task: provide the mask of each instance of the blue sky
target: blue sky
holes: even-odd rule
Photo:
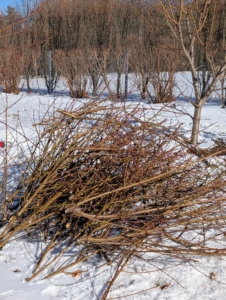
[[[14,0],[0,0],[0,9],[6,9],[8,5],[10,5],[14,6],[14,5],[16,1]]]

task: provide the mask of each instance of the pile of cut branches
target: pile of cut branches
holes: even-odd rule
[[[214,236],[225,233],[225,172],[223,166],[220,172],[202,161],[210,159],[207,156],[200,158],[191,154],[188,146],[178,133],[179,129],[169,132],[164,125],[146,117],[143,108],[133,106],[123,107],[103,102],[88,102],[74,111],[59,111],[53,118],[35,125],[42,127],[42,131],[29,159],[28,166],[15,191],[7,200],[3,213],[6,223],[0,235],[0,247],[4,246],[12,237],[19,236],[40,237],[45,243],[45,247],[30,280],[54,263],[71,247],[78,247],[78,251],[73,260],[67,261],[62,265],[51,269],[46,278],[63,271],[74,264],[85,260],[98,253],[110,263],[115,257],[119,258],[133,251],[148,251],[169,254],[225,254],[226,250],[212,244],[213,234],[208,235],[208,230],[215,232]],[[48,253],[63,245],[62,250],[47,262]],[[19,198],[17,208],[12,204]],[[225,162],[221,156],[221,166]]]

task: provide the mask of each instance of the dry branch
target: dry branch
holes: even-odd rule
[[[22,177],[17,189],[8,200],[3,213],[5,226],[0,235],[0,248],[16,235],[43,236],[46,242],[46,246],[30,280],[39,274],[48,266],[57,262],[68,248],[80,245],[80,251],[74,261],[52,270],[48,277],[65,270],[72,265],[85,260],[97,253],[102,253],[104,257],[115,257],[116,253],[120,253],[120,259],[130,250],[166,253],[220,255],[225,253],[225,249],[212,246],[211,241],[204,233],[213,227],[217,234],[223,234],[226,229],[224,223],[226,218],[225,209],[225,170],[217,171],[205,162],[210,160],[216,153],[210,152],[199,157],[191,152],[189,144],[178,134],[178,128],[171,132],[162,124],[156,123],[152,120],[143,122],[143,109],[135,106],[119,108],[116,103],[110,105],[103,101],[90,101],[77,109],[66,111],[59,110],[55,116],[39,123],[43,129],[31,155],[26,178]],[[64,243],[64,249],[46,264],[45,260],[49,252]],[[12,204],[20,193],[20,202],[17,211],[12,209]],[[225,160],[222,156],[213,158],[224,166]],[[192,236],[195,232],[196,238],[188,238],[188,233]]]

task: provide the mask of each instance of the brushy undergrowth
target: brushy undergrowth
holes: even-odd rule
[[[0,236],[0,247],[4,246],[11,238],[21,236],[39,237],[45,241],[43,251],[30,280],[54,263],[71,247],[80,246],[74,258],[60,266],[52,268],[47,277],[52,276],[79,262],[83,261],[98,253],[110,264],[116,259],[122,264],[122,258],[129,258],[132,254],[141,251],[157,252],[172,255],[225,255],[225,249],[213,243],[213,238],[225,233],[225,182],[224,159],[220,156],[221,171],[208,163],[213,154],[201,158],[192,154],[191,147],[178,133],[179,128],[172,131],[167,130],[164,124],[156,123],[155,118],[147,119],[141,107],[117,105],[99,101],[90,101],[77,109],[69,111],[58,110],[57,114],[50,119],[35,125],[42,128],[35,146],[30,154],[17,188],[2,207],[2,230]],[[52,259],[46,261],[49,252],[63,247]],[[19,200],[15,208],[15,199]]]

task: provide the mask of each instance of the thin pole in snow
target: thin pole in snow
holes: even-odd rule
[[[51,91],[52,82],[52,78],[51,74],[52,72],[51,57],[51,51],[48,51],[48,93],[51,94],[52,90]]]
[[[126,54],[125,69],[125,94],[124,99],[127,100],[128,94],[128,76],[129,60],[129,51],[127,51]]]

